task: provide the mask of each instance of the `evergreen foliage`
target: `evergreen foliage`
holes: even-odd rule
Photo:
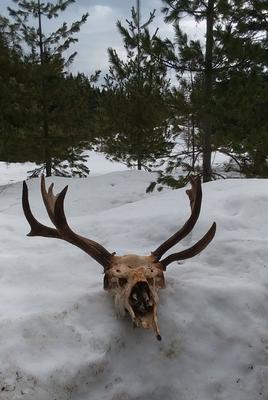
[[[13,21],[13,29],[16,29],[18,41],[23,42],[24,46],[23,60],[27,71],[27,90],[31,95],[29,101],[30,106],[25,114],[27,121],[31,121],[31,126],[27,126],[23,133],[27,136],[28,148],[34,156],[34,160],[42,164],[34,174],[45,171],[48,177],[54,171],[58,174],[65,169],[57,167],[65,158],[71,156],[75,151],[76,157],[69,159],[71,168],[63,174],[72,174],[72,169],[76,175],[78,169],[82,175],[88,171],[84,168],[81,169],[81,163],[78,156],[78,149],[84,148],[80,144],[82,134],[84,134],[86,121],[88,112],[80,109],[74,99],[80,92],[79,85],[80,76],[75,80],[71,78],[66,79],[65,69],[71,64],[77,53],[73,53],[65,59],[63,54],[78,39],[74,36],[80,29],[81,25],[86,22],[88,14],[83,15],[79,21],[75,21],[69,27],[65,22],[52,33],[44,33],[43,26],[45,19],[57,18],[60,12],[64,11],[69,5],[75,2],[75,0],[59,0],[55,2],[40,2],[40,0],[13,0],[17,8],[7,8]],[[76,124],[78,115],[85,111],[85,116],[81,118],[84,122],[83,128],[79,129],[80,124]],[[69,146],[72,142],[71,148],[76,150],[70,151]]]
[[[7,132],[14,134],[20,130],[21,124],[23,117],[23,98],[22,98],[24,74],[25,71],[23,63],[21,61],[21,52],[19,46],[13,45],[12,42],[12,32],[9,28],[9,20],[0,16],[0,106],[1,110],[0,117],[0,137],[3,138]]]
[[[263,111],[267,104],[267,31],[267,1],[219,0],[187,0],[183,1],[163,0],[166,5],[163,9],[167,22],[173,22],[175,37],[174,41],[161,39],[156,36],[154,47],[146,49],[154,58],[175,71],[179,85],[178,91],[183,95],[187,106],[184,112],[184,117],[188,114],[188,120],[182,117],[180,121],[189,132],[193,144],[190,152],[179,151],[170,158],[166,172],[161,174],[159,180],[164,180],[179,167],[190,172],[194,169],[200,174],[200,163],[195,163],[197,157],[203,154],[202,171],[204,181],[218,176],[211,168],[211,151],[220,151],[231,156],[238,170],[249,176],[267,176],[267,136],[267,116]],[[190,40],[180,27],[180,18],[186,15],[191,16],[197,22],[206,20],[206,37],[204,45],[198,40]]]
[[[95,87],[100,71],[90,78],[81,73],[75,76],[66,72],[75,57],[75,52],[65,58],[65,52],[77,41],[76,34],[87,19],[87,13],[69,26],[65,22],[52,32],[43,29],[45,21],[56,18],[76,0],[56,0],[52,2],[36,0],[12,0],[15,8],[9,7],[10,19],[0,16],[0,157],[2,161],[17,162],[33,161],[39,167],[30,173],[35,177],[45,170],[47,175],[84,176],[89,172],[85,164],[85,150],[94,147],[106,153],[107,157],[123,162],[132,167],[151,169],[159,166],[165,161],[165,170],[159,173],[158,183],[178,187],[183,185],[188,174],[202,174],[205,181],[219,177],[218,172],[212,169],[211,155],[216,151],[229,155],[234,162],[229,167],[249,177],[268,177],[268,0],[163,0],[165,21],[174,25],[174,40],[159,38],[157,30],[151,33],[150,28],[156,12],[150,13],[148,20],[141,23],[139,9],[131,8],[131,18],[125,27],[119,20],[117,26],[125,47],[125,56],[121,58],[113,48],[108,49],[110,67],[102,88]],[[203,21],[206,26],[205,40],[193,40],[182,30],[181,17],[189,16],[197,24]],[[173,88],[168,78],[171,69],[177,80]],[[149,189],[156,187],[154,182]]]
[[[222,68],[218,71],[215,93],[215,110],[217,121],[217,145],[221,145],[220,149],[232,155],[240,172],[247,176],[268,177],[268,116],[266,111],[268,103],[268,3],[262,0],[244,2],[236,0],[231,3],[232,9],[228,17],[223,20],[222,24],[218,26],[215,36],[219,44],[219,54],[222,54]]]
[[[149,31],[148,27],[154,18],[154,12],[150,14],[149,19],[141,25],[138,11],[133,6],[131,21],[127,21],[127,27],[124,27],[118,20],[117,27],[122,37],[126,54],[125,59],[121,59],[113,48],[108,49],[110,64],[109,72],[106,76],[100,107],[101,129],[105,134],[101,146],[102,150],[114,159],[125,162],[129,166],[135,165],[138,169],[145,168],[151,168],[157,158],[162,157],[170,152],[172,144],[168,127],[168,120],[170,113],[168,104],[170,82],[167,78],[167,68],[159,63],[155,63],[154,59],[144,51],[145,44],[154,40]]]

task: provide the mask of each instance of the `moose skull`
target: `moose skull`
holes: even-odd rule
[[[201,178],[190,178],[191,189],[185,191],[190,199],[191,215],[182,228],[175,233],[148,256],[131,255],[117,256],[116,253],[111,253],[98,243],[75,233],[68,225],[64,210],[64,201],[68,185],[57,195],[53,195],[53,183],[46,189],[44,176],[41,176],[41,193],[49,217],[56,228],[48,227],[38,222],[31,212],[28,197],[28,188],[25,180],[23,184],[22,205],[25,216],[31,228],[29,236],[38,236],[55,238],[64,240],[80,248],[102,265],[104,269],[104,289],[110,292],[114,298],[115,306],[118,314],[123,316],[127,312],[130,316],[135,326],[147,329],[153,329],[158,340],[161,340],[157,319],[158,290],[165,287],[164,271],[169,264],[175,261],[191,258],[201,252],[212,240],[216,231],[216,223],[214,222],[206,234],[198,242],[188,249],[169,255],[162,260],[162,256],[171,248],[186,236],[192,230],[198,219],[200,212],[202,199]]]

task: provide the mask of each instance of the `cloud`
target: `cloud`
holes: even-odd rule
[[[44,30],[49,31],[55,30],[64,20],[69,24],[78,19],[87,11],[89,15],[88,21],[81,27],[81,31],[75,36],[80,40],[67,52],[70,54],[76,50],[78,54],[69,70],[75,73],[82,72],[87,74],[91,74],[97,69],[101,69],[104,74],[108,71],[108,61],[107,48],[110,47],[116,49],[120,56],[124,56],[124,50],[121,37],[117,30],[116,25],[118,19],[125,25],[126,18],[131,19],[131,7],[136,5],[136,0],[76,0],[76,3],[67,8],[57,19],[50,21],[44,21]],[[163,20],[163,15],[160,10],[163,5],[162,0],[141,0],[141,10],[142,22],[147,19],[151,10],[156,9],[156,16],[151,28],[153,32],[158,26],[160,36],[165,37],[173,38],[173,29],[171,24],[165,24]],[[182,29],[189,34],[191,39],[197,39],[204,36],[204,24],[196,24],[191,18],[182,18],[181,23]],[[6,14],[6,7],[9,6],[16,8],[12,0],[0,0],[0,14]]]
[[[89,11],[89,17],[87,22],[81,29],[81,31],[78,36],[79,42],[76,47],[78,48],[78,54],[72,67],[73,72],[82,71],[86,73],[91,73],[97,69],[101,69],[103,72],[107,72],[108,68],[108,60],[107,51],[108,47],[117,48],[120,52],[123,50],[122,41],[116,27],[116,20],[124,18],[124,13],[106,5],[97,4],[87,8],[79,7],[80,14]]]
[[[124,50],[121,37],[116,27],[117,19],[126,25],[125,20],[131,18],[131,8],[135,2],[131,1],[98,1],[98,4],[93,4],[93,1],[79,0],[79,13],[89,12],[90,15],[86,26],[82,27],[79,37],[79,53],[71,69],[76,72],[82,69],[86,73],[91,73],[97,69],[101,69],[104,74],[108,71],[108,58],[107,51],[108,47],[114,48],[120,56],[124,56]],[[149,12],[158,6],[156,22],[151,29],[155,29],[161,25],[160,33],[164,36],[172,33],[172,27],[164,24],[162,15],[159,9],[161,4],[161,0],[147,0],[146,7],[142,8],[142,20],[146,20],[149,16]]]

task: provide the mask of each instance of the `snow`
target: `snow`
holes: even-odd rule
[[[1,173],[0,178],[0,185],[16,182],[27,178],[29,171],[33,170],[38,166],[34,163],[7,163],[0,160],[0,169]],[[92,150],[85,153],[89,156],[85,164],[90,170],[90,175],[97,175],[111,172],[112,171],[122,171],[127,169],[127,167],[121,163],[117,162],[113,162],[105,158],[105,156],[103,153],[99,153]]]
[[[208,230],[214,219],[217,223],[217,233],[212,243],[200,255],[179,264],[174,263],[168,266],[166,274],[167,288],[160,292],[159,320],[162,342],[156,340],[153,332],[133,328],[128,318],[117,319],[111,297],[102,288],[102,268],[92,259],[76,247],[54,239],[25,237],[29,229],[21,209],[21,182],[0,186],[0,237],[1,243],[0,266],[0,394],[1,400],[182,400],[251,400],[268,399],[268,203],[268,180],[229,179],[203,184],[203,208],[198,222],[192,233],[176,247],[182,249],[192,245]],[[145,193],[145,189],[153,179],[152,174],[133,170],[96,174],[84,179],[52,178],[58,190],[68,183],[69,187],[66,200],[66,213],[71,226],[78,232],[100,242],[110,251],[116,250],[118,255],[129,253],[148,254],[184,223],[189,213],[189,206],[184,189]],[[43,224],[49,222],[42,204],[38,178],[28,181],[30,202],[34,213]]]

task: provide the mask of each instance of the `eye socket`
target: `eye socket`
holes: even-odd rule
[[[125,278],[119,278],[118,281],[120,287],[122,287],[126,285],[127,281],[127,279]]]

